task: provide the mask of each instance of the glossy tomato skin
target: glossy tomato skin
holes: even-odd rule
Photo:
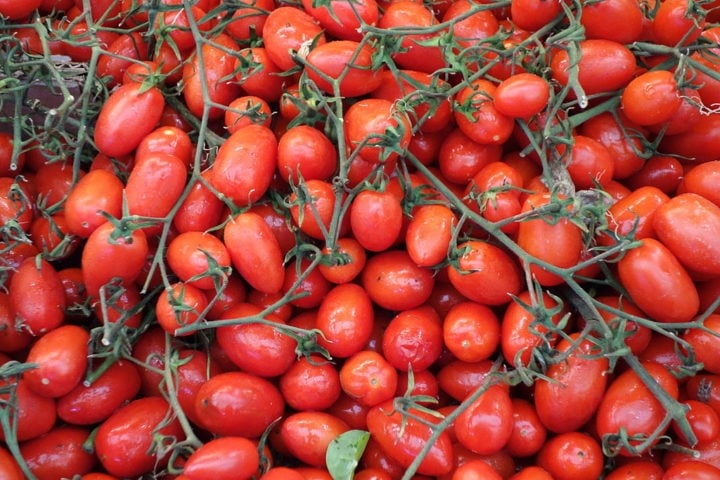
[[[295,458],[308,465],[316,467],[324,467],[327,449],[331,441],[341,434],[351,429],[345,422],[328,413],[322,412],[296,412],[285,418],[280,427],[280,434],[283,444]]]
[[[390,163],[398,159],[400,151],[408,147],[412,132],[412,126],[407,114],[398,111],[394,102],[380,98],[366,98],[355,103],[345,111],[343,128],[346,143],[349,148],[362,158],[371,164],[384,163]],[[386,139],[380,139],[376,136],[385,136],[388,129],[397,132],[393,135],[398,138]]]
[[[140,390],[141,380],[136,366],[125,360],[118,360],[105,371],[91,385],[80,384],[63,396],[57,399],[57,416],[64,421],[73,425],[93,425],[104,420],[123,404],[134,398]]]
[[[13,404],[15,408],[14,419],[16,425],[15,436],[20,442],[32,439],[49,432],[55,424],[57,416],[55,408],[55,400],[51,398],[42,396],[31,390],[23,379],[11,384],[6,381],[1,382],[3,386],[14,385],[14,391]],[[3,401],[7,402],[11,399],[8,393],[2,393],[0,397]],[[0,430],[0,440],[6,440],[4,430]]]
[[[512,434],[514,424],[513,419],[511,398],[506,388],[498,385],[492,385],[475,400],[455,419],[455,434],[459,442],[471,451],[483,455],[490,455],[498,452],[507,444]]]
[[[580,429],[591,419],[602,399],[607,385],[607,371],[609,364],[590,340],[580,338],[578,335],[572,335],[567,339],[562,339],[556,347],[558,352],[571,352],[565,359],[550,365],[546,372],[547,380],[543,378],[537,380],[534,385],[534,401],[539,418],[548,430],[558,433],[567,432]]]
[[[699,195],[691,193],[684,193],[674,197],[659,207],[655,212],[652,220],[654,229],[658,238],[678,259],[690,272],[711,278],[720,275],[720,211],[720,207]]]
[[[174,437],[178,440],[182,440],[184,435],[181,425],[175,417],[168,422],[167,417],[170,407],[166,400],[160,397],[151,397],[138,398],[119,409],[100,425],[95,438],[95,448],[98,459],[104,468],[111,474],[122,477],[130,477],[152,472],[157,466],[161,466],[168,460],[167,456],[159,456],[157,452],[149,453],[155,435],[159,434]]]
[[[277,140],[272,130],[263,125],[251,124],[236,131],[226,140],[219,149],[213,165],[210,181],[211,185],[231,200],[239,208],[256,202],[261,199],[270,186],[277,162]]]
[[[378,352],[371,350],[361,350],[344,361],[339,373],[340,384],[343,392],[367,407],[372,407],[394,397],[398,383],[398,371]]]
[[[362,350],[370,339],[372,334],[375,321],[375,315],[371,299],[367,292],[360,286],[354,283],[345,283],[336,286],[330,290],[318,308],[316,326],[323,334],[318,340],[319,344],[328,350],[333,357],[346,358]]]
[[[87,451],[83,447],[90,434],[89,429],[69,426],[59,426],[44,435],[23,443],[20,448],[21,453],[30,470],[38,480],[48,480],[58,478],[70,478],[74,475],[81,475],[89,472],[96,464],[96,457]]]
[[[215,271],[215,276],[209,274],[209,268],[211,264],[221,269],[229,267],[231,262],[228,250],[220,239],[211,233],[198,231],[187,231],[173,237],[167,245],[166,258],[168,265],[179,278],[187,284],[206,290],[213,290],[215,281],[221,282],[220,272]]]
[[[638,460],[625,463],[615,468],[606,475],[606,480],[661,480],[664,473],[663,468],[657,462],[649,460]]]
[[[11,353],[20,351],[26,348],[32,342],[34,337],[25,329],[17,325],[14,311],[11,306],[9,294],[4,292],[0,292],[0,352],[7,353]]]
[[[178,330],[196,323],[202,319],[202,313],[208,308],[208,301],[206,293],[198,287],[180,282],[173,282],[159,295],[155,304],[155,313],[157,322],[166,332],[176,336],[187,336],[193,334],[192,330],[182,333]]]
[[[639,247],[629,250],[618,263],[618,272],[620,281],[627,290],[634,303],[652,318],[661,322],[687,322],[699,311],[699,298],[696,287],[687,271],[667,247],[654,238],[645,238]]]
[[[392,366],[401,371],[420,371],[429,368],[441,355],[443,348],[442,320],[432,307],[425,305],[414,309],[404,310],[396,315],[385,328],[382,338],[382,351],[384,356]]]
[[[283,414],[285,403],[281,394],[275,385],[260,377],[239,371],[221,373],[210,378],[199,388],[195,402],[195,415],[201,422],[201,426],[217,435],[228,436],[240,436],[250,438],[259,438],[269,425]]]
[[[146,88],[140,83],[131,82],[123,85],[113,92],[102,107],[95,126],[94,139],[99,151],[111,157],[118,157],[132,152],[140,143],[142,139],[154,129],[162,114],[165,103],[164,97],[157,87]]]
[[[547,105],[550,93],[550,87],[546,80],[532,73],[519,73],[502,81],[498,86],[494,93],[494,106],[503,114],[515,118],[522,118],[527,119],[541,112]]]
[[[393,401],[391,400],[373,407],[367,414],[367,424],[370,434],[387,454],[404,467],[407,468],[427,442],[432,432],[431,428],[410,417],[403,423],[403,418],[400,413],[394,410]],[[453,466],[452,444],[447,432],[443,432],[439,436],[419,466],[418,473],[426,475],[437,476],[449,473]],[[414,410],[413,413],[432,423],[436,423],[437,419],[426,413]]]
[[[338,155],[335,146],[325,134],[320,130],[308,125],[298,125],[288,129],[280,138],[278,142],[277,166],[278,172],[283,179],[297,184],[300,177],[307,181],[315,179],[326,180],[334,173],[337,167],[337,159]]]
[[[372,61],[374,50],[370,45],[351,40],[333,40],[326,43],[319,45],[310,52],[306,58],[307,65],[305,69],[306,74],[323,92],[332,94],[337,85],[337,92],[344,97],[358,97],[370,93],[378,87],[383,79],[380,75],[382,69],[373,68]]]
[[[537,453],[543,446],[548,436],[547,429],[545,428],[538,415],[535,407],[530,401],[520,398],[511,398],[513,417],[513,431],[508,441],[505,446],[505,450],[514,457],[529,457]]]
[[[520,292],[522,285],[520,270],[514,259],[502,249],[485,241],[477,240],[470,240],[458,245],[458,250],[463,253],[457,260],[457,266],[451,265],[448,269],[448,277],[450,282],[463,295],[469,299],[485,305],[502,305],[510,302],[511,296]]]
[[[4,447],[0,447],[0,476],[7,480],[21,480],[25,478],[24,474],[19,465],[11,453]]]
[[[594,478],[599,478],[603,469],[603,456],[600,444],[591,436],[582,432],[571,431],[557,435],[548,440],[538,454],[537,459],[537,464],[546,470],[557,480],[574,480]]]
[[[340,398],[342,391],[340,374],[334,365],[319,355],[315,354],[306,357],[297,358],[287,371],[279,378],[278,386],[289,407],[297,411],[324,410],[328,409]]]
[[[711,480],[720,477],[720,469],[712,465],[696,460],[687,460],[670,466],[665,472],[663,476],[663,480],[681,480],[691,478],[698,480]]]
[[[362,40],[362,35],[359,30],[362,24],[375,25],[380,15],[377,0],[362,0],[353,5],[349,5],[343,1],[333,0],[326,5],[316,5],[310,0],[303,0],[302,4],[305,11],[318,21],[325,31],[335,38],[358,41]]]
[[[123,183],[116,175],[104,170],[91,170],[78,181],[70,192],[64,203],[65,217],[71,232],[83,238],[87,238],[98,226],[105,222],[106,218],[98,212],[104,212],[115,218],[121,217],[122,211],[122,197]]]
[[[445,316],[442,323],[443,331],[443,340],[446,347],[457,359],[468,362],[474,362],[487,359],[495,352],[500,342],[500,332],[501,328],[500,321],[494,311],[484,305],[473,302],[461,302],[450,309]]]
[[[226,207],[222,199],[206,186],[205,182],[210,183],[212,169],[201,172],[200,177],[194,181],[190,180],[192,184],[187,194],[183,198],[172,219],[172,226],[180,233],[191,231],[203,232],[211,229],[221,223],[223,213]]]
[[[183,466],[183,475],[191,480],[203,480],[209,478],[220,480],[247,480],[257,473],[260,463],[258,449],[255,443],[245,437],[220,437],[207,442],[190,455]]]
[[[11,278],[8,291],[9,295],[10,306],[20,323],[33,335],[42,335],[61,325],[64,321],[66,304],[63,285],[54,266],[45,260],[39,260],[35,258],[27,258],[20,265]]]
[[[432,292],[435,281],[431,270],[417,266],[412,260],[406,250],[392,249],[377,254],[369,258],[361,275],[361,283],[374,303],[388,310],[399,311],[416,308],[428,300]]]
[[[325,36],[319,23],[309,14],[302,9],[292,6],[279,6],[271,11],[266,20],[262,30],[265,47],[270,58],[281,70],[288,70],[297,65],[290,52],[299,52],[304,42],[314,41],[316,46],[325,43]]]
[[[720,363],[717,358],[713,353],[717,347],[718,341],[717,332],[720,331],[720,315],[716,314],[709,314],[703,322],[703,329],[693,328],[686,330],[681,336],[692,348],[696,356],[697,361],[703,363],[704,370],[709,373],[716,374],[720,374]]]
[[[68,393],[80,383],[85,373],[87,362],[88,347],[90,336],[86,330],[76,325],[62,325],[45,334],[32,345],[26,360],[39,366],[25,373],[24,377],[29,387],[38,394],[53,398],[60,397]]]
[[[459,129],[472,140],[483,145],[501,145],[509,139],[514,129],[514,119],[500,112],[495,106],[494,101],[495,85],[486,79],[478,79],[458,92],[455,98],[456,103],[454,118]]]
[[[416,209],[408,223],[405,235],[405,245],[410,258],[420,267],[431,267],[444,261],[448,256],[453,230],[458,221],[455,214],[448,206],[440,204],[429,204],[420,206]]]
[[[637,240],[649,237],[656,237],[654,228],[653,217],[656,210],[671,198],[659,188],[652,186],[641,186],[609,207],[606,216],[608,224],[608,231],[599,233],[597,240],[602,245],[611,245],[615,243],[614,237],[621,239],[631,237]]]
[[[598,436],[602,438],[608,435],[615,435],[623,427],[628,436],[639,435],[650,435],[659,427],[665,416],[664,408],[633,370],[627,370],[615,378],[610,384],[597,409],[595,424]],[[664,389],[671,398],[677,399],[679,392],[678,381],[663,365],[645,361],[642,365],[659,386]],[[622,455],[629,455],[628,449],[623,448],[618,452]],[[638,412],[644,412],[639,417]]]

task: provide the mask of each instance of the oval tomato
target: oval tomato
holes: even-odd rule
[[[353,199],[349,210],[350,226],[353,236],[367,251],[378,252],[386,250],[395,244],[400,236],[403,225],[403,211],[401,202],[394,193],[387,189],[383,191],[367,189],[359,192]]]
[[[374,164],[381,163],[389,163],[397,159],[409,145],[412,133],[412,127],[408,116],[397,109],[394,102],[379,98],[367,98],[357,102],[347,109],[344,116],[343,128],[346,144],[352,155],[358,155],[366,161]]]
[[[447,259],[454,229],[457,223],[457,218],[455,214],[448,206],[440,204],[422,205],[415,209],[407,225],[405,236],[405,245],[409,256],[419,267],[431,267],[439,264]]]
[[[326,348],[332,357],[346,358],[362,350],[370,339],[372,334],[375,317],[371,299],[366,290],[354,283],[343,283],[331,289],[319,306],[317,314],[316,327],[323,334],[318,339],[318,344]]]
[[[591,436],[582,432],[573,431],[559,434],[549,439],[537,455],[537,464],[551,474],[555,480],[570,480],[582,478],[599,478],[603,469],[603,454],[600,444]]]
[[[282,70],[289,70],[297,65],[292,55],[300,52],[302,48],[308,48],[311,41],[316,46],[326,42],[322,28],[316,20],[302,9],[292,6],[279,6],[271,11],[265,20],[262,30],[262,35],[267,53],[271,60]]]
[[[345,40],[360,41],[363,37],[361,30],[362,25],[375,25],[380,15],[377,0],[362,0],[350,5],[343,1],[337,0],[331,0],[326,4],[318,4],[309,0],[303,0],[302,4],[305,11],[318,21],[325,31],[333,37]]]
[[[39,336],[52,330],[64,323],[66,303],[64,287],[54,266],[45,260],[30,257],[24,260],[13,275],[10,281],[8,290],[10,306],[18,322],[33,335]]]
[[[326,454],[328,447],[333,440],[343,433],[351,429],[344,421],[328,413],[322,412],[297,412],[290,415],[284,419],[280,427],[280,438],[290,454],[305,464],[316,467],[324,467],[326,463]]]
[[[443,330],[442,321],[436,311],[430,306],[424,305],[416,308],[403,310],[390,320],[382,333],[382,351],[384,356],[391,365],[401,371],[421,371],[427,369],[440,357],[443,347]]]
[[[458,416],[454,423],[454,429],[458,442],[473,452],[483,455],[488,455],[499,452],[510,439],[513,429],[513,422],[512,403],[508,391],[505,387],[497,385],[491,385]]]
[[[183,476],[191,480],[204,480],[208,478],[213,478],[217,480],[248,480],[256,474],[260,466],[260,459],[257,445],[248,438],[227,436],[211,440],[200,447],[191,454],[183,466]]]
[[[124,185],[116,175],[104,170],[92,170],[82,177],[75,185],[67,197],[64,204],[65,217],[69,228],[72,233],[86,239],[100,224],[107,222],[107,219],[101,212],[118,219],[122,214],[122,197]]]
[[[317,46],[309,52],[305,60],[306,65],[304,69],[305,73],[323,92],[331,94],[335,92],[344,97],[358,97],[369,93],[377,88],[382,80],[381,74],[382,68],[374,68],[373,57],[376,53],[370,44],[349,40],[334,40]]]
[[[75,475],[81,475],[87,473],[95,466],[96,460],[95,456],[84,448],[85,443],[90,435],[89,429],[67,426],[59,426],[41,436],[23,443],[20,448],[20,452],[29,469],[38,480],[57,478],[71,478]]]
[[[319,355],[314,354],[309,356],[297,358],[293,364],[283,373],[278,382],[279,388],[289,407],[297,411],[308,411],[313,410],[317,411],[329,409],[340,398],[342,391],[342,381],[340,377],[340,373],[334,365]]]
[[[361,275],[361,283],[374,303],[388,310],[397,311],[407,310],[418,307],[428,300],[432,292],[435,281],[431,270],[417,266],[412,260],[406,250],[386,250],[369,258]]]

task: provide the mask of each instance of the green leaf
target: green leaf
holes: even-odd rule
[[[326,454],[326,462],[328,470],[334,480],[352,480],[355,470],[364,451],[370,436],[369,432],[361,430],[350,430],[340,435],[333,440],[328,447]]]

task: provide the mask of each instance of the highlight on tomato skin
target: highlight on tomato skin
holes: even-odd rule
[[[636,479],[717,478],[720,464],[720,120],[719,3],[676,0],[565,2],[554,0],[323,1],[235,0],[0,0],[0,405],[0,478],[97,480],[132,478],[307,480]]]

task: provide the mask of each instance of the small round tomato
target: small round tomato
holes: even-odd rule
[[[511,296],[520,292],[522,285],[522,280],[520,268],[512,257],[499,247],[481,240],[469,240],[456,247],[461,254],[454,264],[448,268],[448,277],[451,284],[456,287],[459,292],[470,300],[487,305],[503,305],[511,301]]]
[[[95,456],[84,448],[85,443],[90,435],[89,429],[67,426],[59,426],[41,436],[23,443],[19,448],[22,456],[29,469],[37,479],[64,478],[69,478],[87,473],[93,468],[96,462]]]
[[[317,268],[328,281],[334,284],[348,283],[355,279],[363,270],[367,259],[366,251],[362,247],[357,240],[351,237],[344,237],[336,240],[334,249],[325,247],[322,252],[326,259],[319,264]]]
[[[260,465],[260,459],[258,448],[254,442],[246,438],[240,437],[228,436],[213,439],[201,446],[190,455],[183,466],[183,476],[191,480],[204,480],[208,478],[213,478],[217,480],[248,480],[258,472]]]
[[[711,406],[698,400],[687,400],[682,403],[687,407],[686,418],[698,444],[703,444],[712,441],[720,435],[720,414]],[[672,428],[675,434],[680,439],[685,443],[688,443],[677,422],[673,422]]]
[[[322,240],[329,236],[331,226],[335,212],[335,205],[338,200],[334,185],[329,181],[316,179],[306,181],[297,187],[289,196],[287,202],[291,205],[290,212],[294,223],[302,232],[315,239]],[[343,220],[339,226],[340,231],[344,233],[346,224]]]
[[[351,428],[343,421],[328,413],[322,412],[298,412],[289,415],[283,421],[280,427],[280,436],[283,443],[291,455],[305,464],[316,467],[324,467],[326,463],[326,452],[331,441]]]
[[[419,418],[404,415],[394,409],[392,399],[370,409],[367,415],[367,425],[371,436],[390,457],[406,468],[413,462],[432,434],[431,424],[437,423],[438,419],[428,413],[411,408],[408,412]],[[442,432],[436,438],[431,447],[420,463],[417,472],[423,475],[437,476],[449,473],[453,467],[453,457],[451,440],[447,432]]]
[[[303,0],[302,4],[305,11],[318,21],[325,31],[333,37],[345,40],[361,41],[362,37],[361,28],[364,24],[369,25],[375,25],[379,17],[379,9],[377,0],[360,0],[351,5],[339,0],[332,0],[326,4],[317,4],[309,0]]]
[[[453,183],[465,186],[484,166],[501,159],[502,155],[502,147],[498,145],[482,144],[475,142],[458,128],[453,128],[445,137],[441,145],[437,161],[440,171],[445,179]]]
[[[703,328],[691,328],[686,331],[680,336],[689,344],[693,351],[698,362],[702,362],[704,370],[710,373],[716,374],[720,374],[720,363],[717,358],[713,353],[717,348],[719,338],[717,333],[720,332],[720,315],[716,314],[711,314],[705,318],[702,324]]]
[[[625,287],[634,303],[654,320],[667,323],[690,321],[699,309],[699,295],[690,275],[673,253],[659,241],[653,238],[644,238],[639,247],[629,250],[618,262],[618,275],[621,283]]]
[[[701,9],[695,10],[687,0],[667,0],[659,3],[652,22],[652,32],[655,40],[661,44],[673,47],[680,45],[688,45],[694,42],[702,33],[705,23],[704,18],[705,12]]]
[[[182,427],[177,419],[169,416],[171,407],[166,400],[160,397],[144,397],[132,401],[115,412],[99,426],[95,438],[95,452],[101,464],[108,473],[121,477],[135,477],[152,472],[157,468],[161,468],[168,460],[167,451],[160,451],[155,441],[158,436],[171,437],[178,441],[184,438]]]
[[[190,335],[194,332],[177,333],[178,329],[194,324],[201,320],[201,315],[208,306],[208,300],[204,291],[192,285],[181,282],[175,282],[167,287],[164,291],[160,293],[155,304],[155,313],[158,324],[167,332],[173,335],[182,336]]]
[[[281,417],[284,411],[285,403],[279,389],[269,381],[255,375],[237,371],[221,373],[210,378],[199,388],[195,402],[195,417],[201,422],[200,426],[217,435],[226,436],[240,436],[250,438],[259,438],[275,420]]]
[[[188,191],[175,211],[172,220],[172,225],[178,233],[191,231],[202,232],[212,229],[222,222],[222,216],[225,210],[225,203],[208,186],[212,170],[204,170],[198,178],[190,180],[191,185]]]
[[[613,179],[615,164],[613,159],[608,149],[599,142],[589,137],[578,135],[573,135],[572,139],[573,143],[569,150],[569,154],[567,168],[569,174],[577,189],[586,189],[597,188],[598,186],[604,187]],[[562,153],[566,148],[558,148]]]
[[[468,460],[457,467],[454,471],[452,477],[453,480],[470,480],[474,479],[493,480],[502,480],[503,476],[498,473],[493,467],[483,460]]]
[[[112,157],[118,157],[132,152],[140,143],[143,138],[153,130],[160,119],[165,103],[163,95],[157,87],[147,87],[139,83],[133,82],[124,84],[112,92],[110,96],[101,109],[95,125],[94,140],[97,147],[100,152]]]
[[[137,368],[134,364],[124,360],[117,360],[90,383],[83,382],[63,396],[57,399],[57,416],[64,421],[73,425],[91,425],[99,423],[107,418],[122,405],[135,397],[140,390],[141,384],[141,379]]]
[[[661,155],[654,155],[646,161],[642,168],[637,172],[623,181],[633,191],[641,187],[648,186],[653,186],[659,189],[667,195],[671,195],[676,192],[681,182],[687,179],[689,172],[684,172],[683,166],[679,160],[673,157]]]
[[[287,84],[291,83],[291,78],[282,74],[282,70],[270,59],[265,47],[256,46],[243,49],[238,52],[235,65],[236,78],[245,93],[262,99],[269,103],[278,102]],[[255,4],[264,3],[274,3],[273,0],[255,0]],[[242,8],[235,11],[234,17],[241,12]],[[225,27],[227,32],[232,24]]]
[[[656,236],[653,224],[653,216],[656,210],[671,198],[655,186],[643,186],[633,191],[610,206],[606,214],[607,224],[607,231],[599,232],[597,239],[601,245],[611,245],[615,243],[615,238],[620,239],[631,237],[637,240]]]
[[[689,170],[685,171],[680,185],[678,189],[678,193],[695,193],[720,206],[720,160],[715,160],[694,165]]]
[[[536,462],[557,480],[572,480],[582,478],[599,478],[603,469],[603,454],[600,444],[590,435],[582,432],[572,431],[559,434],[549,439],[538,454]]]
[[[608,480],[662,480],[664,472],[663,468],[655,461],[649,460],[635,460],[618,466],[608,473],[605,479]]]
[[[206,290],[214,289],[216,282],[221,283],[231,262],[228,250],[223,242],[218,238],[210,233],[195,231],[187,231],[179,234],[171,239],[167,246],[166,255],[166,260],[171,270],[184,282],[189,285]]]
[[[644,73],[634,78],[625,86],[621,98],[622,110],[629,120],[639,125],[650,125],[662,123],[670,119],[679,108],[682,100],[679,94],[677,83],[672,72],[665,70],[653,70]]]
[[[351,397],[356,399],[365,406],[371,407],[390,399],[395,395],[398,379],[398,372],[380,353],[370,350],[363,350],[347,358],[340,370],[340,382],[344,393]]]
[[[610,40],[626,45],[638,40],[642,36],[644,15],[640,4],[633,0],[604,0],[596,3],[583,5],[580,22],[585,30],[585,38],[590,38]],[[615,27],[611,26],[615,18],[623,18],[622,24]]]
[[[278,143],[277,168],[281,178],[296,185],[300,180],[326,180],[337,170],[337,152],[335,146],[325,134],[320,130],[308,125],[298,125],[287,130],[280,138]]]
[[[316,354],[306,357],[299,357],[280,377],[278,383],[279,388],[289,407],[297,411],[325,410],[331,407],[340,397],[342,390],[340,374],[335,366],[327,360]]]
[[[38,336],[53,330],[64,322],[66,306],[64,288],[56,269],[52,264],[45,260],[30,257],[24,260],[12,276],[9,283],[8,291],[11,310],[14,312],[15,320],[33,335]]]
[[[349,212],[351,230],[354,237],[362,247],[371,252],[378,252],[386,250],[395,244],[400,236],[403,225],[403,208],[400,200],[394,193],[387,189],[382,191],[370,189],[366,189],[361,191],[353,198]]]
[[[131,65],[135,65],[137,61],[147,59],[148,53],[148,44],[139,32],[135,32],[121,33],[108,45],[107,52],[99,55],[97,63],[97,77],[109,77],[108,86],[113,87],[119,84],[123,83],[124,74]]]
[[[330,290],[318,308],[317,314],[316,327],[322,334],[318,339],[318,343],[329,351],[332,357],[346,358],[362,350],[370,339],[372,334],[375,317],[371,298],[366,290],[354,283],[344,283],[336,286]]]
[[[487,359],[495,352],[500,342],[500,322],[496,314],[487,306],[473,302],[462,302],[452,307],[445,316],[442,323],[444,345],[457,359],[467,362],[475,362]]]
[[[388,250],[369,257],[361,276],[361,283],[374,303],[388,310],[399,311],[416,308],[426,302],[430,298],[435,281],[431,270],[417,266],[412,260],[406,250]]]

